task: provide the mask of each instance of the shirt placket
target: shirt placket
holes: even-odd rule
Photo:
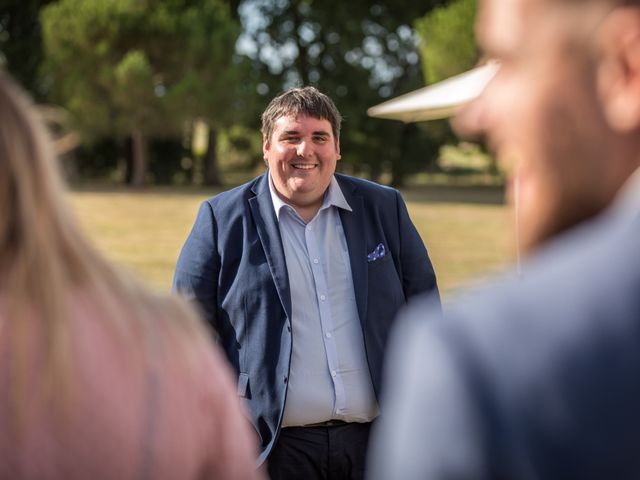
[[[327,283],[323,265],[326,253],[319,246],[323,244],[318,237],[324,229],[320,228],[319,222],[328,223],[329,212],[323,209],[305,228],[305,241],[309,255],[319,309],[321,328],[329,372],[333,383],[335,396],[334,414],[339,414],[345,407],[344,387],[340,370],[333,324]]]

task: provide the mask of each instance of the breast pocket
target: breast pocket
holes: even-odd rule
[[[393,263],[393,260],[392,255],[388,254],[376,260],[367,262],[368,266],[370,270],[373,269],[379,268],[389,263]],[[395,269],[395,265],[393,268]]]
[[[368,263],[369,312],[376,312],[386,317],[394,317],[398,309],[405,302],[405,298],[402,284],[391,255],[388,254],[383,257]]]

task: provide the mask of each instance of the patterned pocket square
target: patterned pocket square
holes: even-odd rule
[[[377,246],[372,252],[367,255],[367,260],[368,262],[372,262],[377,260],[385,256],[386,253],[384,245],[381,243],[377,245]]]

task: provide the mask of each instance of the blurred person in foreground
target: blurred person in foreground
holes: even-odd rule
[[[412,296],[427,291],[437,296],[435,274],[422,241],[397,190],[334,172],[340,156],[340,115],[332,100],[313,87],[292,89],[274,98],[262,115],[263,155],[269,168],[262,176],[204,202],[178,260],[173,287],[200,305],[238,375],[238,393],[246,402],[262,448],[261,462],[266,458],[271,479],[362,479],[370,425],[379,413],[377,397],[388,332],[399,308]]]
[[[207,478],[242,479],[263,478],[255,469],[255,442],[233,391],[232,380],[223,358],[211,345],[192,311],[175,299],[156,297],[109,266],[87,243],[75,224],[64,201],[52,147],[30,103],[6,75],[1,74],[0,85],[0,479],[44,478],[51,479],[197,479]]]
[[[640,479],[640,211],[640,1],[601,0],[480,0],[476,37],[488,55],[499,59],[501,66],[480,97],[461,112],[456,124],[464,133],[483,134],[502,162],[511,163],[520,184],[521,234],[528,253],[520,278],[504,279],[454,301],[443,320],[424,325],[429,303],[426,299],[408,308],[394,341],[386,377],[385,413],[374,436],[370,460],[373,479]]]

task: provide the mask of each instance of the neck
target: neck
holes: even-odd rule
[[[277,196],[280,200],[293,208],[303,220],[306,224],[313,219],[322,206],[327,189],[319,196],[315,198],[300,193],[295,196],[297,198],[288,198],[279,192],[270,175],[269,176],[269,187],[271,194]]]
[[[323,197],[321,197],[318,201],[311,203],[313,204],[298,205],[285,201],[291,205],[304,221],[305,223],[309,223],[316,215],[322,205]]]

